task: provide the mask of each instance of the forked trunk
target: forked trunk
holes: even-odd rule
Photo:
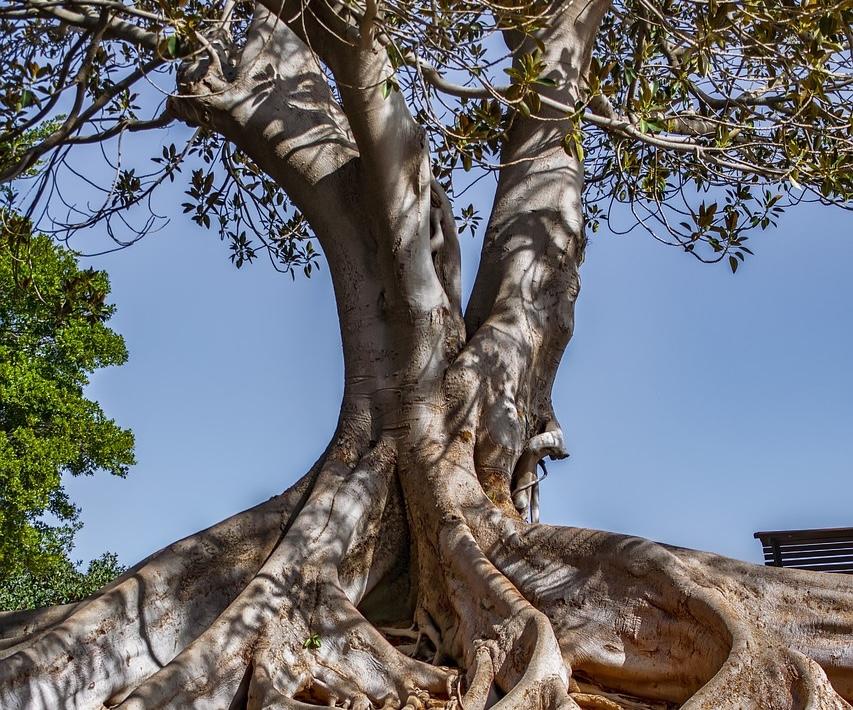
[[[339,47],[325,34],[307,48],[315,19],[307,15],[292,27],[260,8],[239,59],[226,73],[203,61],[180,72],[181,97],[170,101],[174,115],[226,136],[275,179],[305,214],[323,246],[335,287],[345,359],[344,399],[335,437],[310,473],[286,493],[154,554],[92,598],[66,607],[0,615],[0,705],[4,710],[134,708],[282,709],[318,707],[499,710],[659,708],[848,708],[853,698],[853,581],[846,576],[771,569],[610,533],[537,524],[537,462],[565,455],[562,433],[550,403],[553,379],[571,333],[584,244],[581,214],[582,166],[560,147],[570,126],[564,114],[544,112],[545,121],[518,117],[506,139],[502,169],[472,299],[462,319],[457,238],[449,199],[432,176],[425,138],[396,92],[381,97],[385,53]],[[547,32],[545,58],[556,100],[572,106],[605,2],[568,7]],[[338,105],[316,64],[318,55],[334,74],[344,103]]]

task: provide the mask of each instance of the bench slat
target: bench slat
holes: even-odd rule
[[[845,562],[853,562],[853,550],[851,554],[843,555],[832,555],[816,556],[811,554],[791,555],[783,556],[783,566],[790,566],[803,564],[822,563]],[[774,558],[772,555],[765,555],[765,560],[772,562]],[[789,560],[791,564],[786,564]]]
[[[836,555],[853,554],[853,546],[848,546],[844,548],[800,550],[780,550],[779,554],[784,558],[790,558],[794,559],[798,558],[814,556],[822,557]],[[775,554],[773,549],[764,549],[764,553],[765,557],[771,557]]]
[[[799,563],[795,565],[786,565],[786,568],[800,569],[804,570],[813,571],[838,572],[838,571],[853,572],[853,562],[848,563],[837,563],[822,565],[807,565]]]
[[[842,549],[853,548],[853,540],[841,542],[820,542],[812,544],[778,544],[779,552],[790,552],[826,550]],[[772,552],[773,546],[766,543],[763,547],[764,552]]]
[[[785,542],[801,540],[815,541],[829,539],[849,539],[853,538],[853,528],[829,528],[827,529],[784,531],[761,531],[754,533],[754,538],[763,540],[773,538],[780,542]]]

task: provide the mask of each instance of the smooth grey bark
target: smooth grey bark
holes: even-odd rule
[[[277,181],[308,219],[328,259],[337,301],[345,361],[344,394],[337,431],[315,468],[290,491],[151,556],[96,596],[64,610],[0,615],[0,708],[306,708],[328,705],[351,708],[548,710],[558,708],[847,708],[853,697],[853,582],[846,577],[768,569],[610,533],[526,523],[535,512],[535,467],[543,456],[565,456],[563,437],[550,401],[554,375],[571,334],[584,245],[581,215],[582,166],[559,146],[568,124],[548,107],[542,120],[519,118],[510,133],[475,287],[465,318],[460,309],[458,244],[449,199],[432,178],[425,137],[398,93],[382,98],[380,85],[391,69],[368,25],[349,25],[333,4],[277,5],[259,6],[243,51],[183,67],[170,109],[177,117],[223,134]],[[543,36],[554,104],[571,105],[577,96],[605,1],[561,7]],[[331,92],[320,63],[332,72],[342,103]]]

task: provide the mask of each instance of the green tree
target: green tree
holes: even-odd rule
[[[91,595],[115,579],[124,569],[114,553],[105,553],[90,562],[85,572],[80,570],[68,558],[63,558],[54,563],[45,571],[35,572],[30,569],[25,569],[6,576],[0,586],[0,610],[15,610],[32,609],[69,603],[80,600]]]
[[[133,462],[133,435],[105,416],[98,403],[86,398],[84,389],[96,368],[125,363],[128,355],[122,338],[105,325],[115,308],[105,302],[110,289],[106,273],[79,268],[74,254],[43,235],[32,233],[29,221],[5,210],[0,227],[0,581],[5,586],[10,580],[51,575],[67,576],[70,563],[67,559],[75,530],[79,527],[78,511],[63,489],[62,475],[90,475],[100,469],[123,477]]]

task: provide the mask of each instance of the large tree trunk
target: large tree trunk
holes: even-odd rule
[[[0,707],[9,710],[40,708],[308,708],[312,707],[542,710],[558,708],[846,708],[853,699],[853,580],[845,576],[770,569],[611,533],[528,523],[538,517],[536,466],[544,456],[565,456],[561,430],[551,406],[553,377],[572,332],[583,247],[581,211],[582,166],[560,148],[566,121],[517,119],[504,147],[504,161],[474,292],[464,320],[461,313],[458,246],[448,198],[431,176],[423,133],[411,119],[401,96],[380,97],[384,53],[340,48],[318,34],[306,48],[312,17],[289,28],[259,8],[247,45],[233,71],[222,73],[204,63],[184,68],[172,110],[185,120],[218,131],[245,151],[284,188],[306,215],[323,246],[334,278],[345,358],[345,391],[337,433],[317,464],[296,486],[269,501],[158,552],[89,600],[57,609],[0,616]],[[572,9],[548,31],[546,59],[557,81],[556,98],[571,105],[605,2]],[[316,52],[335,75],[343,102],[338,106],[316,66]]]

